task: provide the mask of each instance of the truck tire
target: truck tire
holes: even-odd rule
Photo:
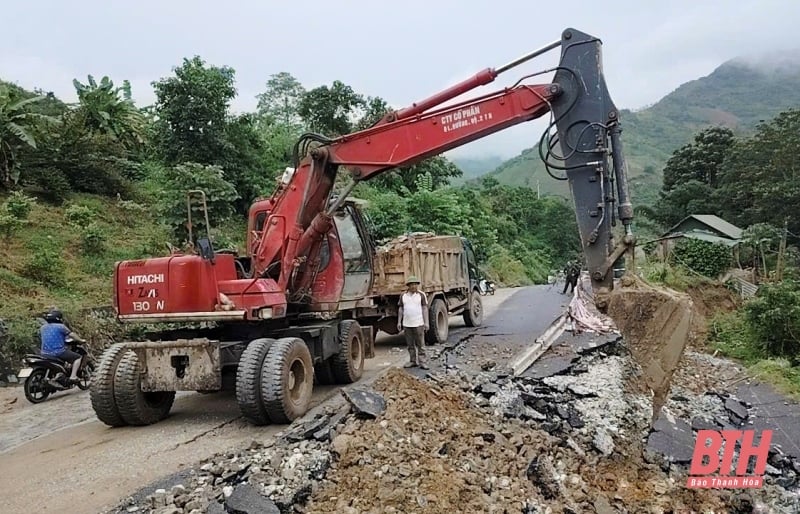
[[[332,367],[330,358],[314,365],[315,371],[315,378],[316,384],[323,385],[331,385],[336,383],[336,379],[333,373]]]
[[[429,329],[425,334],[425,341],[430,345],[446,343],[449,333],[449,314],[445,302],[440,298],[435,298],[431,304],[429,310]]]
[[[310,351],[302,338],[279,338],[269,349],[261,370],[261,391],[264,407],[270,419],[275,423],[289,423],[306,413],[310,403],[313,386],[314,367]]]
[[[235,390],[237,403],[242,414],[251,423],[257,425],[265,425],[271,422],[264,406],[261,389],[261,375],[265,358],[271,346],[275,343],[274,339],[261,338],[251,341],[247,346],[240,357],[237,368]]]
[[[363,336],[358,322],[354,320],[344,320],[341,324],[339,329],[340,339],[340,348],[339,352],[331,357],[331,364],[334,376],[338,384],[348,384],[356,382],[360,379],[363,374],[365,352]]]
[[[151,425],[166,418],[173,404],[175,396],[175,391],[167,391],[145,392],[141,390],[141,371],[137,354],[131,350],[127,350],[124,354],[117,367],[114,379],[114,397],[121,417],[127,424],[136,426]]]
[[[121,427],[127,424],[120,414],[114,396],[114,378],[119,362],[125,354],[125,344],[117,343],[112,345],[102,354],[90,385],[90,399],[92,407],[98,419],[105,424],[112,427]]]
[[[473,290],[470,295],[467,306],[463,314],[464,323],[469,327],[477,327],[481,325],[483,320],[483,309],[481,295],[475,290]]]

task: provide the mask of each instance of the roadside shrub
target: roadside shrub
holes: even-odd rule
[[[60,251],[57,247],[40,244],[31,249],[31,256],[28,261],[24,264],[22,271],[22,275],[31,279],[43,285],[53,287],[61,287],[66,285],[65,271],[66,267]]]
[[[96,220],[97,216],[96,212],[86,205],[74,204],[66,209],[65,214],[68,223],[80,228],[85,227],[89,225]]]
[[[526,272],[525,265],[521,262],[513,257],[507,249],[498,245],[494,245],[487,262],[486,271],[488,278],[494,281],[501,286],[515,287],[525,285],[529,285],[531,282]]]
[[[6,211],[12,216],[20,220],[26,220],[36,202],[36,198],[27,196],[22,191],[15,191],[10,195],[6,201]]]
[[[756,297],[746,304],[744,308],[748,322],[757,338],[758,343],[772,356],[783,356],[790,357],[800,354],[800,283],[793,280],[787,280],[779,284],[765,284],[761,286]]]
[[[0,208],[0,233],[6,243],[10,241],[11,237],[17,232],[24,222],[20,219],[7,212],[5,208]]]
[[[676,245],[673,251],[673,258],[679,264],[697,273],[710,278],[717,278],[730,267],[731,261],[731,252],[729,247],[718,243],[713,243],[702,240],[690,238],[683,238]]]
[[[756,342],[756,336],[743,312],[736,311],[725,313],[718,313],[710,319],[708,325],[709,329],[708,339],[712,347],[724,356],[741,360],[749,364],[757,361],[765,356],[763,351]]]
[[[96,222],[92,222],[82,230],[81,239],[81,247],[83,252],[87,254],[94,255],[102,254],[105,250],[105,244],[107,240],[107,236],[104,230]]]

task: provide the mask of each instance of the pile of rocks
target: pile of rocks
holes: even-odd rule
[[[347,404],[304,423],[293,424],[272,443],[254,443],[245,450],[218,455],[203,462],[184,479],[139,500],[127,502],[118,512],[190,513],[306,512],[377,513],[526,512],[530,513],[699,512],[800,512],[797,490],[800,462],[773,447],[764,486],[761,490],[698,490],[685,487],[697,430],[742,428],[752,423],[751,405],[716,389],[700,391],[690,385],[677,383],[654,427],[650,427],[651,399],[630,384],[634,371],[619,338],[555,352],[521,377],[514,377],[491,360],[476,361],[470,369],[446,367],[421,379],[393,368],[376,382],[373,391],[358,387],[342,390]],[[718,360],[699,357],[690,361],[702,366],[723,366]],[[703,375],[703,368],[689,368],[685,376]],[[728,370],[726,379],[736,376],[737,370]]]
[[[252,513],[264,513],[295,512],[295,507],[303,504],[312,492],[314,484],[324,476],[331,462],[330,440],[336,426],[344,421],[346,412],[326,413],[304,424],[293,426],[274,441],[263,444],[254,440],[247,449],[215,455],[189,471],[187,477],[168,488],[158,489],[140,499],[130,498],[114,512],[143,512],[161,514],[200,514],[205,512]]]

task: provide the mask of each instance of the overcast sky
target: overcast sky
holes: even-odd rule
[[[672,1],[546,1],[413,0],[391,1],[159,0],[116,1],[112,0],[42,0],[27,3],[18,0],[4,3],[0,77],[28,88],[39,87],[72,102],[76,98],[71,79],[107,75],[118,84],[129,78],[137,104],[146,105],[155,100],[150,82],[166,75],[184,58],[198,54],[209,63],[234,67],[239,95],[233,104],[234,110],[252,110],[270,74],[288,70],[308,88],[341,80],[363,94],[385,97],[395,107],[403,107],[488,67],[497,67],[518,56],[559,38],[563,28],[572,27],[602,38],[605,74],[613,99],[619,108],[639,108],[653,103],[685,82],[706,75],[727,59],[777,50],[800,49],[800,0]],[[492,153],[508,158],[536,142],[545,126],[539,121],[516,127],[456,150],[453,154],[471,156]],[[521,74],[555,65],[558,51],[504,75],[479,91],[486,92],[514,82]]]

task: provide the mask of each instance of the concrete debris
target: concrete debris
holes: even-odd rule
[[[671,463],[687,464],[691,462],[695,443],[695,437],[691,426],[682,420],[677,419],[673,422],[661,417],[659,417],[647,439],[647,451],[662,457]]]
[[[383,396],[373,391],[369,391],[357,389],[342,389],[342,395],[352,406],[356,416],[363,418],[377,418],[386,409],[386,403]]]
[[[224,502],[225,511],[231,514],[280,514],[280,511],[274,502],[264,496],[255,490],[250,484],[245,483],[237,486],[231,495]]]
[[[729,395],[722,384],[705,377],[716,372],[728,377],[721,360],[690,353],[679,370],[663,409],[651,428],[652,393],[630,386],[637,371],[626,358],[625,342],[613,333],[604,338],[582,334],[573,339],[580,352],[556,344],[522,376],[512,377],[502,369],[503,360],[485,335],[473,338],[467,346],[463,340],[439,354],[440,362],[456,353],[468,357],[438,373],[435,366],[423,377],[393,367],[369,389],[344,390],[345,407],[289,426],[273,445],[254,442],[247,449],[214,456],[200,464],[183,483],[155,491],[143,502],[128,501],[119,512],[138,506],[138,512],[259,512],[424,513],[487,512],[565,513],[746,512],[800,513],[800,459],[792,438],[780,439],[771,451],[764,487],[758,490],[687,489],[686,482],[697,430],[733,428],[759,419],[748,398]]]

